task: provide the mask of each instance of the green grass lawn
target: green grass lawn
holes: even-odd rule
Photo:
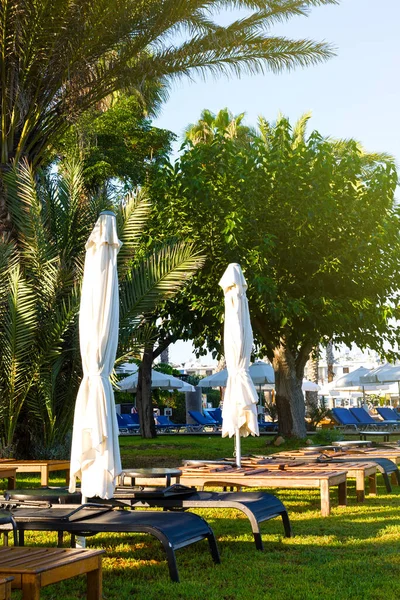
[[[319,493],[315,490],[275,490],[288,509],[295,536],[290,539],[284,538],[280,520],[276,519],[261,525],[265,549],[262,553],[255,549],[248,520],[240,513],[230,510],[201,510],[195,511],[208,520],[216,534],[223,564],[213,565],[206,541],[176,552],[181,584],[170,583],[164,554],[159,543],[149,536],[101,535],[88,539],[88,547],[103,547],[106,551],[104,562],[104,600],[124,600],[132,597],[138,600],[246,600],[323,600],[367,599],[376,600],[394,600],[400,598],[400,488],[395,486],[393,494],[387,494],[380,475],[378,475],[378,497],[367,497],[364,504],[356,504],[354,480],[349,480],[348,507],[337,507],[337,498],[332,497],[333,509],[329,517],[321,518],[319,510]],[[137,437],[121,438],[123,467],[156,466],[178,466],[183,458],[215,458],[232,456],[233,440],[205,436],[160,436],[154,440],[143,440]],[[45,588],[42,593],[42,599],[71,600],[85,598],[85,578],[79,578]],[[243,439],[243,453],[264,453],[272,451],[269,438]],[[26,534],[26,544],[56,545],[56,535],[44,533]],[[32,478],[19,477],[18,487],[36,484]],[[62,484],[62,479],[53,478],[51,484]],[[13,592],[13,598],[19,599],[19,592]]]

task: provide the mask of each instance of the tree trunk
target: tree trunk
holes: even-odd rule
[[[217,366],[215,372],[219,372],[225,369],[226,369],[226,361],[225,356],[221,355],[221,357],[219,358]],[[220,404],[223,403],[224,399],[225,391],[226,387],[221,387],[219,388],[220,398]]]
[[[327,343],[326,350],[327,372],[328,383],[332,382],[334,378],[334,368],[333,370],[334,359],[333,344],[331,340]]]
[[[161,352],[160,359],[161,363],[168,364],[169,364],[169,348],[167,347]]]
[[[283,436],[291,437],[306,438],[305,413],[305,404],[302,389],[302,385],[304,366],[299,374],[293,353],[282,343],[274,349],[273,365],[275,374],[275,398],[278,416],[279,426],[279,431]]]
[[[306,366],[306,378],[314,383],[318,383],[318,373],[319,363],[318,348],[314,348],[310,354],[309,359]],[[318,406],[318,391],[307,391],[305,395],[306,407],[308,415],[310,410],[315,410]]]
[[[215,372],[219,372],[225,369],[226,369],[226,360],[224,356],[223,355],[219,358],[218,362]]]
[[[144,350],[142,362],[139,367],[138,378],[138,383],[136,400],[141,430],[141,436],[148,439],[156,437],[156,431],[153,413],[151,386],[151,371],[153,360],[153,347],[148,347]]]

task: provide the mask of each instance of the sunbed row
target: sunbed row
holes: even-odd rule
[[[167,416],[159,416],[155,417],[155,422],[157,433],[177,433],[181,431],[189,433],[198,433],[208,431],[220,431],[222,424],[222,414],[221,409],[217,408],[204,414],[199,411],[188,410],[188,412],[194,423],[181,424],[175,423]],[[138,413],[132,414],[117,414],[118,423],[120,435],[128,435],[140,433],[140,423]],[[279,423],[260,421],[259,426],[261,431],[277,431]]]
[[[379,420],[373,418],[365,408],[343,408],[339,407],[332,409],[332,415],[336,422],[338,428],[342,429],[365,430],[377,431],[378,430],[400,430],[400,420],[396,418]],[[382,416],[382,410],[378,409],[379,414]],[[383,413],[386,414],[391,415],[391,413],[385,412]]]

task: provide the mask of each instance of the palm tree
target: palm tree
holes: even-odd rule
[[[45,0],[0,0],[0,87],[1,135],[0,164],[2,171],[13,161],[25,157],[36,168],[42,165],[50,148],[78,116],[120,89],[136,95],[145,103],[156,106],[167,96],[169,83],[178,78],[198,72],[211,74],[274,71],[317,63],[330,57],[333,51],[328,44],[306,40],[292,40],[267,34],[272,25],[298,15],[307,15],[309,8],[316,5],[336,4],[338,0],[198,0],[148,0],[144,3],[133,0],[74,0]],[[211,11],[234,8],[248,8],[249,15],[224,27],[216,24]],[[11,227],[4,190],[0,195],[0,231],[11,232]]]
[[[239,143],[245,145],[249,144],[255,136],[255,131],[249,127],[242,125],[245,114],[244,112],[234,116],[226,107],[215,114],[208,109],[204,109],[198,122],[188,125],[185,131],[185,139],[194,145],[198,143],[212,143],[216,136],[220,136],[235,140]]]
[[[64,451],[63,441],[71,427],[75,399],[82,373],[78,339],[78,315],[86,240],[101,210],[111,206],[108,198],[88,195],[82,184],[82,170],[79,164],[62,164],[59,173],[36,181],[31,167],[23,161],[5,176],[10,210],[13,220],[15,233],[14,240],[0,242],[0,454],[12,454],[16,440],[27,442],[24,447],[19,447],[19,453],[35,452],[35,456],[51,458]],[[144,193],[131,193],[121,206],[112,207],[117,216],[119,234],[123,245],[118,257],[118,267],[120,286],[120,331],[117,363],[138,355],[139,342],[134,334],[143,323],[143,315],[152,311],[162,301],[174,295],[203,262],[191,244],[166,244],[155,252],[144,251],[142,242],[144,226],[150,214],[151,206]]]

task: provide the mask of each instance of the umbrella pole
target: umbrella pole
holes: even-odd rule
[[[76,536],[75,539],[75,547],[78,548],[85,549],[86,547],[86,537],[82,536]],[[87,497],[82,495],[81,498],[81,504],[86,504],[87,502]]]
[[[241,447],[239,430],[237,427],[235,434],[235,449],[236,461],[236,465],[241,468]]]

